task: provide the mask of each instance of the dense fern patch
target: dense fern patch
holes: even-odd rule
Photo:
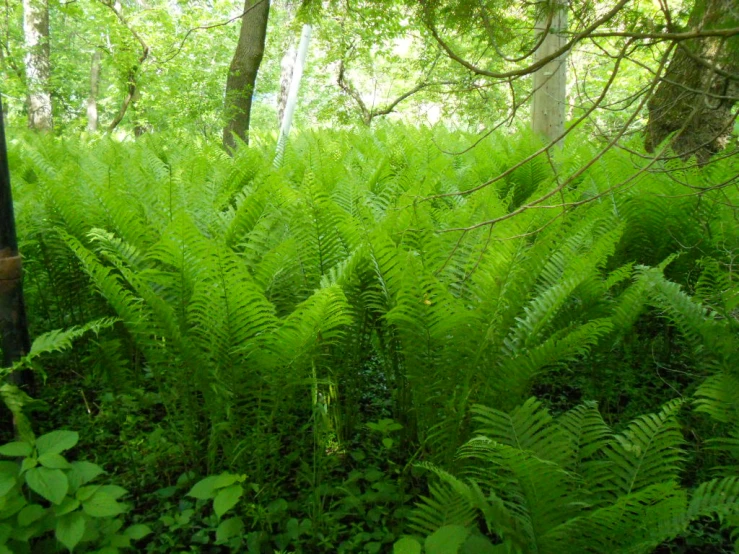
[[[215,146],[190,140],[146,136],[135,144],[24,136],[9,143],[26,277],[25,286],[34,334],[106,319],[67,356],[48,359],[43,393],[51,409],[31,416],[40,427],[80,426],[82,451],[89,450],[134,493],[131,520],[155,530],[139,547],[150,552],[185,551],[185,545],[219,545],[224,551],[381,552],[405,534],[398,548],[425,547],[427,552],[646,552],[691,530],[690,522],[720,515],[728,528],[737,523],[739,408],[737,289],[733,260],[739,248],[739,231],[732,217],[737,192],[725,189],[692,196],[664,170],[645,172],[625,190],[610,190],[641,161],[611,150],[559,193],[558,209],[530,209],[505,217],[568,178],[594,153],[585,144],[559,160],[535,157],[494,184],[465,195],[536,150],[527,136],[492,138],[462,155],[446,155],[442,150],[462,150],[468,137],[395,128],[370,135],[333,132],[303,135],[276,169],[266,148],[243,149],[232,160]],[[219,475],[236,497],[224,513],[213,484],[190,487],[204,475]],[[731,158],[711,166],[714,173],[737,171]],[[700,186],[703,173],[694,168],[681,177]],[[567,412],[553,419],[532,391],[555,413]],[[438,477],[425,481],[424,468]]]

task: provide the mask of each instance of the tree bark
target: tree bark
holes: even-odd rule
[[[122,10],[122,5],[118,0],[114,3],[105,0],[100,0],[105,6],[112,10],[122,25],[126,27],[141,47],[141,53],[136,64],[128,72],[127,77],[126,94],[120,108],[118,113],[114,118],[108,128],[109,133],[116,129],[125,116],[128,109],[138,90],[138,78],[139,72],[149,55],[150,51],[149,47],[140,34],[132,27],[124,16]]]
[[[291,44],[282,59],[281,64],[280,91],[278,102],[278,126],[282,125],[290,85],[297,56],[297,49],[295,45]]]
[[[734,117],[732,109],[739,96],[739,36],[726,39],[717,36],[688,40],[679,44],[660,84],[648,104],[649,118],[646,129],[645,148],[650,153],[672,133],[678,132],[672,143],[672,150],[684,160],[695,154],[699,164],[703,164],[726,146],[731,135]],[[697,0],[689,20],[691,30],[706,30],[735,25],[737,9],[734,0]]]
[[[22,282],[22,263],[18,249],[11,187],[5,136],[2,103],[0,98],[0,338],[2,349],[2,362],[4,367],[10,367],[30,350],[30,343],[24,302]],[[8,380],[12,385],[20,385],[29,388],[33,386],[33,373],[26,371],[11,373]]]
[[[50,77],[49,15],[48,8],[48,0],[23,0],[24,36],[26,49],[25,64],[27,91],[28,124],[31,129],[47,131],[52,129],[52,105],[49,85]]]
[[[226,85],[225,104],[226,124],[223,131],[223,145],[228,150],[233,150],[236,144],[235,135],[248,144],[248,136],[253,95],[258,71],[263,57],[270,4],[270,0],[245,0],[245,7],[239,39],[229,71]]]
[[[99,91],[99,87],[101,64],[101,55],[98,49],[92,55],[90,79],[90,95],[87,101],[87,115],[88,121],[87,126],[87,130],[91,132],[97,131],[98,125],[98,116],[97,99]]]
[[[548,63],[534,73],[533,80],[533,92],[531,113],[532,117],[532,129],[535,134],[545,138],[551,143],[564,133],[566,110],[566,85],[567,55],[563,54]],[[552,55],[563,47],[567,42],[566,32],[567,28],[567,0],[554,0],[551,9],[545,10],[539,18],[535,27],[537,38],[541,43],[534,53],[534,63]],[[542,32],[547,34],[542,38]]]

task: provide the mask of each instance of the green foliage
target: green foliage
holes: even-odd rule
[[[430,464],[423,464],[441,481],[430,488],[431,496],[419,504],[412,517],[415,529],[428,536],[425,541],[425,552],[440,552],[438,544],[445,543],[446,552],[463,552],[479,517],[486,524],[482,532],[494,535],[502,544],[484,546],[492,552],[648,552],[664,541],[686,532],[689,524],[699,518],[717,515],[723,517],[739,512],[739,480],[734,476],[709,481],[688,492],[679,485],[682,440],[677,419],[682,401],[671,402],[658,413],[637,417],[621,435],[611,432],[603,423],[594,405],[582,405],[554,420],[538,401],[532,399],[510,414],[478,406],[479,435],[458,450],[457,458],[462,466],[460,479]],[[445,508],[451,505],[459,506],[452,512]]]
[[[31,543],[42,544],[45,552],[69,551],[86,552],[117,552],[121,549],[134,548],[134,542],[144,538],[151,532],[147,525],[140,524],[125,527],[121,515],[129,511],[129,506],[118,500],[128,492],[119,486],[93,483],[104,472],[101,467],[93,463],[82,461],[69,462],[62,453],[75,447],[79,438],[77,432],[58,430],[40,436],[31,442],[17,441],[0,446],[0,456],[16,458],[16,461],[0,461],[0,548],[4,552],[26,552]]]
[[[661,200],[682,190],[662,173],[647,174],[622,196],[603,196],[572,211],[530,209],[508,216],[573,173],[594,151],[586,144],[552,161],[537,156],[491,186],[465,194],[536,150],[531,137],[491,137],[464,155],[448,156],[439,149],[462,150],[469,136],[402,128],[367,134],[324,132],[304,135],[289,147],[282,168],[273,168],[270,151],[257,146],[228,157],[207,141],[147,137],[136,142],[92,141],[25,135],[10,142],[31,326],[42,337],[24,364],[78,340],[76,349],[49,356],[44,373],[61,383],[49,420],[74,417],[83,441],[114,467],[142,509],[141,519],[154,530],[147,551],[166,552],[215,547],[252,550],[382,552],[404,536],[397,549],[478,552],[539,548],[560,551],[646,550],[702,528],[709,544],[725,539],[711,516],[736,517],[719,502],[733,497],[737,462],[736,283],[730,264],[737,238],[726,199],[710,193],[669,205]],[[564,207],[608,191],[618,176],[633,169],[631,157],[611,150],[559,195]],[[693,223],[712,231],[698,249],[687,249]],[[1,389],[15,412],[30,401],[20,390]],[[418,462],[442,476],[425,487],[414,470]],[[690,404],[696,408],[680,425],[676,415]],[[667,223],[675,240],[656,241]],[[410,503],[425,498],[409,518]],[[713,169],[728,174],[730,162]]]

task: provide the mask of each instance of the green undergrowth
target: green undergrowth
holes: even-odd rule
[[[300,136],[289,148],[282,167],[274,168],[269,148],[258,144],[228,157],[215,145],[178,137],[150,136],[128,143],[21,135],[10,140],[10,157],[32,335],[110,317],[110,323],[82,336],[70,352],[48,356],[37,370],[42,407],[29,414],[38,434],[64,427],[80,433],[74,453],[100,465],[128,491],[125,523],[152,530],[134,544],[145,552],[391,552],[499,552],[680,552],[731,551],[739,485],[735,478],[739,435],[738,300],[734,260],[739,249],[735,188],[686,195],[685,183],[698,188],[729,179],[738,169],[732,156],[700,169],[655,164],[614,149],[599,157],[598,145],[580,139],[548,159],[526,134],[494,136],[467,150],[472,136],[389,127],[371,134],[325,131]],[[521,437],[503,439],[500,426],[479,429],[481,413],[519,420]],[[599,431],[573,447],[574,416],[587,413]]]

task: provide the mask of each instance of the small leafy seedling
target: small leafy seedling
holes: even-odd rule
[[[212,500],[213,510],[219,520],[236,505],[244,493],[243,484],[247,476],[228,473],[222,473],[218,475],[205,477],[193,486],[188,495],[200,500]],[[242,534],[244,529],[244,524],[242,519],[238,517],[231,517],[220,522],[216,530],[216,541],[222,544]]]
[[[77,445],[79,437],[75,431],[56,430],[30,441],[16,441],[0,446],[0,456],[19,459],[0,461],[0,554],[27,550],[21,545],[34,543],[53,531],[56,540],[71,553],[75,550],[103,554],[116,554],[120,549],[132,547],[132,542],[144,538],[152,531],[145,525],[133,525],[122,531],[123,521],[118,517],[129,511],[129,506],[119,501],[128,491],[116,485],[90,484],[105,472],[96,464],[84,461],[69,462],[62,453]]]

